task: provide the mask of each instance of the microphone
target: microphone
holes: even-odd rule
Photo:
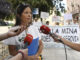
[[[26,34],[28,35],[24,38],[24,42],[25,46],[24,44],[24,49],[28,47],[27,46],[31,44],[33,39],[33,36],[30,34]]]
[[[50,29],[50,28],[44,25],[43,24],[40,28],[41,32],[43,32],[45,34],[49,34],[51,30]]]
[[[61,38],[59,38],[56,34],[52,33],[51,32],[50,28],[44,25],[43,24],[40,28],[41,32],[45,34],[50,34],[50,36],[51,36],[55,39],[60,40],[58,41],[62,42]]]

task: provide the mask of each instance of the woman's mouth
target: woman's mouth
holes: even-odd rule
[[[31,20],[31,18],[26,18],[27,20]]]

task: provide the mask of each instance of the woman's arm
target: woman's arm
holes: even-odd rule
[[[0,41],[8,38],[11,37],[15,36],[19,34],[26,29],[24,28],[26,27],[20,26],[15,26],[17,27],[12,27],[8,32],[0,35]]]
[[[42,40],[39,40],[39,47],[38,51],[36,55],[38,56],[42,53],[43,47],[43,45]]]
[[[61,39],[64,44],[75,50],[80,51],[80,44],[71,42],[68,40],[66,40],[62,38],[63,39]]]
[[[71,41],[65,39],[58,35],[55,35],[60,38],[61,42],[62,43],[66,45],[75,50],[80,51],[80,44],[71,42]],[[56,42],[60,42],[58,39],[51,35],[51,36]]]
[[[8,34],[9,33],[3,33],[5,34],[1,34],[0,37],[0,41],[4,40],[2,39],[7,39],[9,37]]]
[[[18,51],[21,51],[15,56],[8,60],[23,60],[23,59],[27,60],[28,58],[28,49],[23,49]]]
[[[18,54],[10,59],[8,60],[22,60],[22,56],[19,52]]]
[[[16,46],[12,45],[10,45],[8,46],[10,55],[14,56],[17,55],[18,51],[16,50]]]

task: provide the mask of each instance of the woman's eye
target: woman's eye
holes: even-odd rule
[[[25,12],[25,14],[32,14],[32,12]]]
[[[28,12],[24,12],[27,14],[28,14]]]

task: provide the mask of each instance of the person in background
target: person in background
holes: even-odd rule
[[[37,20],[40,20],[38,18],[34,18],[33,21],[33,25],[38,28],[42,25],[42,22]]]
[[[25,44],[24,43],[24,38],[25,38],[27,34],[31,34],[33,37],[32,43],[30,44],[31,45],[25,48],[28,48],[28,60],[34,60],[39,59],[39,55],[41,54],[43,48],[43,44],[40,38],[39,39],[38,29],[37,31],[36,26],[35,28],[32,24],[32,10],[29,4],[24,4],[26,3],[18,5],[17,10],[16,17],[16,21],[15,26],[22,26],[20,25],[26,26],[26,29],[21,33],[17,36],[9,38],[3,41],[4,44],[9,45],[9,49],[10,55],[11,57],[15,56],[18,52],[19,49],[23,49]]]
[[[59,26],[60,23],[59,22],[55,22],[55,25],[58,26]]]
[[[43,25],[43,19],[41,18],[40,20]]]
[[[46,21],[46,25],[49,25],[49,21]]]
[[[74,19],[73,22],[74,25],[78,25],[78,20],[76,19]]]

